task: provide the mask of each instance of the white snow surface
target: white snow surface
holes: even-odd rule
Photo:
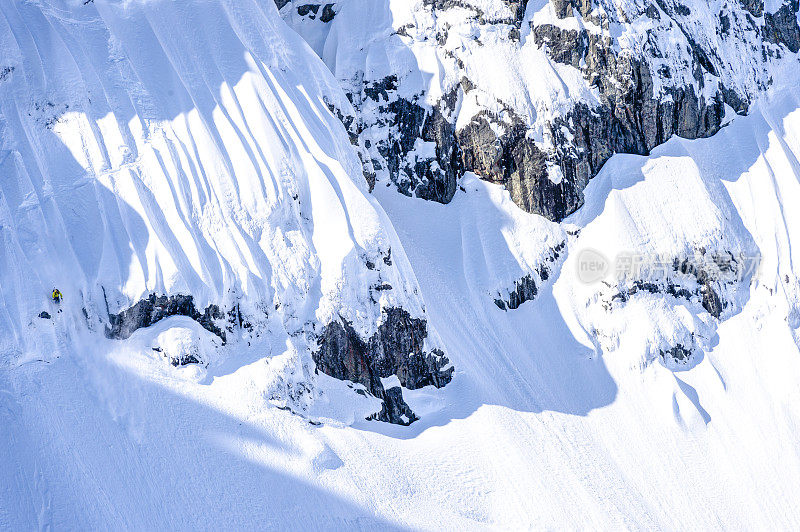
[[[691,141],[674,138],[647,156],[615,155],[586,189],[586,205],[560,225],[518,210],[504,190],[468,174],[448,206],[404,197],[381,181],[370,195],[346,132],[323,102],[349,106],[333,74],[302,39],[285,25],[271,1],[52,1],[0,2],[0,361],[0,528],[7,529],[503,529],[548,528],[797,529],[800,525],[800,247],[800,110],[796,66],[775,74],[774,86],[753,104],[749,117],[736,116],[713,138]],[[430,342],[444,349],[457,371],[446,387],[402,391],[420,420],[405,428],[363,419],[378,408],[378,400],[355,392],[362,386],[312,374],[309,334],[340,314],[368,336],[388,305],[428,318]],[[694,302],[658,293],[638,293],[623,305],[604,306],[614,282],[582,284],[576,272],[581,251],[589,248],[609,258],[622,252],[683,256],[702,249],[760,256],[760,271],[723,292],[729,305],[717,321]],[[262,312],[256,335],[231,338],[224,347],[191,319],[171,317],[122,341],[104,339],[102,318],[153,292],[194,294],[199,306],[239,302],[251,316]],[[542,265],[554,246],[567,243],[535,299],[507,312],[495,306],[493,295]],[[691,338],[704,354],[685,367],[670,366],[659,351]],[[208,355],[202,364],[173,367],[153,346],[175,350],[193,345]],[[53,285],[66,294],[60,308],[47,300]],[[370,62],[378,73],[391,58],[375,56]],[[395,288],[373,293],[367,287],[384,281]],[[391,247],[392,266],[381,260]]]
[[[192,293],[199,308],[244,297],[252,309],[272,309],[287,332],[293,335],[313,321],[327,323],[341,314],[366,335],[373,331],[381,306],[402,306],[415,315],[421,314],[414,278],[405,266],[401,246],[396,245],[394,267],[384,267],[380,257],[397,243],[384,212],[370,195],[342,124],[327,111],[323,98],[345,107],[347,102],[329,72],[300,38],[283,24],[271,2],[103,2],[84,7],[82,2],[4,3],[0,20],[3,43],[0,64],[9,69],[0,85],[2,196],[0,208],[4,240],[0,261],[6,317],[0,326],[9,345],[23,347],[32,341],[26,324],[40,311],[54,285],[67,295],[65,305],[72,310],[85,307],[91,317],[117,312],[150,293]],[[381,294],[375,306],[361,287],[386,281],[397,289]],[[365,259],[379,265],[375,272],[363,267]]]

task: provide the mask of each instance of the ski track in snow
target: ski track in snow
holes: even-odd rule
[[[691,141],[674,138],[646,157],[616,154],[587,187],[585,206],[560,226],[518,210],[503,189],[466,174],[451,204],[441,205],[401,196],[381,181],[370,196],[345,130],[323,105],[323,97],[349,105],[326,67],[280,19],[272,2],[96,2],[90,9],[77,2],[0,3],[0,66],[15,66],[7,80],[0,79],[0,459],[0,529],[261,529],[762,528],[800,528],[800,351],[799,214],[800,190],[800,103],[790,73],[744,117],[735,117],[713,138]],[[406,428],[362,419],[376,404],[323,374],[315,377],[320,394],[307,417],[275,407],[266,393],[294,369],[299,331],[310,321],[324,322],[341,311],[368,335],[377,325],[376,309],[361,289],[379,276],[393,286],[376,308],[398,305],[429,319],[431,345],[442,345],[457,370],[451,384],[403,392],[420,420]],[[761,255],[759,277],[730,295],[737,306],[717,324],[689,304],[646,294],[609,313],[599,311],[596,288],[575,281],[575,255],[587,246],[611,256],[622,250],[679,255],[698,246]],[[280,306],[265,319],[265,337],[224,350],[207,364],[174,368],[150,347],[159,332],[198,325],[173,317],[120,343],[87,329],[81,307],[93,318],[125,307],[152,291],[193,293],[201,306],[242,293],[254,308]],[[550,249],[566,239],[567,248],[535,299],[507,312],[494,305],[494,294],[535,269]],[[707,336],[706,356],[688,371],[671,371],[641,346],[688,335]],[[389,247],[395,266],[368,273],[360,261],[363,254],[376,263]],[[67,294],[61,313],[46,297],[55,284]]]

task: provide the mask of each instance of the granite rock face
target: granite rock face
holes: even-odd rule
[[[430,385],[440,388],[450,382],[454,370],[442,352],[435,349],[430,352],[424,351],[424,341],[428,334],[425,320],[411,317],[408,312],[400,308],[389,308],[384,313],[383,320],[376,333],[366,340],[362,339],[350,324],[344,321],[329,322],[318,340],[318,350],[313,356],[318,370],[337,379],[348,380],[364,385],[367,391],[384,402],[382,410],[376,414],[375,419],[394,423],[407,425],[418,419],[405,402],[399,387],[385,388],[381,379],[396,376],[402,386],[411,390]]]

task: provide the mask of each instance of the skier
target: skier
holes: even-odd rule
[[[56,288],[54,288],[51,295],[53,300],[57,304],[61,302],[62,297],[63,297],[60,291]]]

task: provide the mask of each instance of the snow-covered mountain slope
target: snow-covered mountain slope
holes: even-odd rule
[[[456,4],[354,1],[316,6],[257,0],[125,0],[0,2],[0,529],[380,528],[797,528],[800,524],[800,273],[798,267],[800,176],[800,75],[787,13],[796,17],[797,2],[468,2]],[[689,86],[702,97],[723,93],[715,126],[687,141],[664,130],[642,150],[610,149],[577,186],[581,201],[568,205],[537,186],[545,216],[529,213],[511,181],[479,172],[499,142],[498,172],[511,160],[526,164],[556,120],[537,104],[570,113],[593,100],[587,115],[615,121],[586,64],[566,65],[547,54],[566,36],[550,31],[547,47],[534,36],[545,24],[583,34],[602,28],[619,58],[643,35],[682,51],[690,38],[710,63],[695,77],[699,51],[671,61],[674,92]],[[491,119],[474,134],[472,167],[457,134],[472,124],[440,102],[457,102],[466,119],[471,84],[478,84],[475,112],[491,108],[517,125],[511,138]],[[541,164],[566,169],[557,150],[581,152],[575,113]],[[715,39],[709,16],[728,19],[729,36]],[[741,71],[733,59],[742,44],[756,46],[752,54]],[[48,300],[54,285],[65,294],[60,306]],[[637,92],[629,109],[643,109],[648,98]],[[603,127],[591,131],[599,142],[612,142]],[[449,99],[448,78],[463,88]],[[516,95],[490,106],[503,89]],[[452,49],[457,69],[441,58]],[[593,43],[583,61],[602,49]]]
[[[348,104],[337,84],[300,38],[283,24],[271,3],[110,3],[54,2],[41,5],[10,3],[3,5],[2,92],[0,108],[3,248],[0,256],[3,308],[0,326],[3,349],[12,352],[44,351],[58,357],[71,347],[58,344],[84,326],[121,338],[154,319],[144,313],[197,314],[206,328],[239,345],[264,337],[294,337],[298,369],[308,379],[314,367],[309,355],[321,337],[328,373],[343,377],[341,348],[354,335],[379,342],[390,334],[413,343],[404,353],[385,353],[381,369],[363,368],[356,379],[378,396],[384,391],[378,378],[401,372],[402,384],[412,387],[436,374],[442,357],[421,352],[426,335],[423,308],[414,277],[384,213],[367,191],[357,157],[340,122],[328,112],[323,101]],[[65,295],[63,320],[41,321],[36,317],[48,307],[48,293],[56,285]],[[194,297],[179,301],[144,301],[152,293]],[[410,350],[424,359],[407,364]]]

